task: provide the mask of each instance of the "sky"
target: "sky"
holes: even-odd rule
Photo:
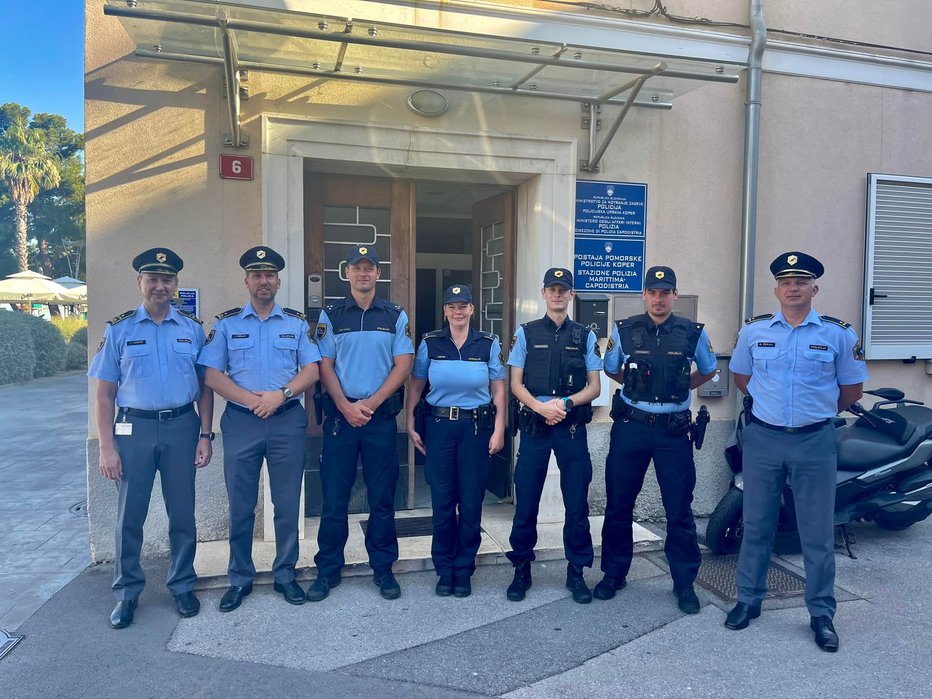
[[[84,3],[79,0],[36,1],[0,0],[0,24],[3,28],[3,38],[0,42],[0,65],[5,66],[0,80],[0,103],[15,102],[29,108],[34,113],[51,113],[63,115],[72,129],[83,133]]]

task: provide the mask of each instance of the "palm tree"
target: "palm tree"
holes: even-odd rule
[[[24,119],[15,118],[0,136],[0,176],[7,186],[15,206],[17,255],[19,271],[26,271],[28,267],[27,209],[41,190],[57,187],[60,181],[59,159],[47,151],[44,134],[41,130],[27,128]]]

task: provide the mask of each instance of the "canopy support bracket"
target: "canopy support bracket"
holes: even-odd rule
[[[221,11],[217,18],[222,34],[224,75],[226,87],[230,128],[230,132],[224,134],[224,145],[239,148],[247,148],[249,144],[249,137],[242,132],[240,120],[242,78],[237,58],[234,38],[231,31],[227,25],[228,18],[225,12]]]

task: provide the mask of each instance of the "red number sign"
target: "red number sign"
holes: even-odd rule
[[[221,178],[228,179],[253,180],[253,158],[250,156],[244,156],[229,154],[220,154],[220,174]]]

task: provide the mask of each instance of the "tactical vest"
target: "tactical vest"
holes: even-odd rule
[[[646,313],[616,322],[622,350],[629,357],[623,368],[623,383],[625,396],[634,401],[643,401],[655,403],[681,403],[689,397],[691,368],[703,325],[675,316],[671,316],[663,331],[659,331]]]
[[[495,335],[479,331],[479,337],[473,340],[468,340],[459,351],[451,338],[443,329],[426,333],[423,337],[425,342],[429,358],[433,361],[457,360],[488,363],[491,356],[491,350]]]
[[[533,396],[567,396],[582,390],[587,384],[586,356],[588,333],[587,327],[568,319],[560,329],[551,330],[552,322],[545,318],[523,324],[527,350],[523,376],[524,385]]]

